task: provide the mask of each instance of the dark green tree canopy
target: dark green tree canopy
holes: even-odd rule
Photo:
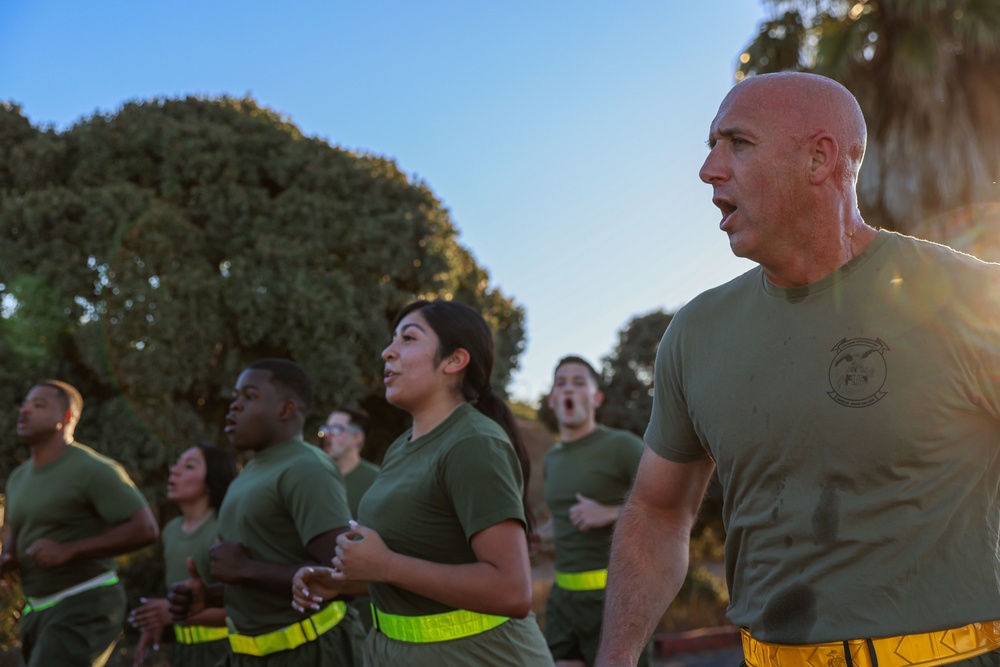
[[[1000,115],[1000,1],[986,0],[762,0],[773,9],[773,19],[762,24],[760,31],[741,56],[736,78],[783,70],[810,71],[837,79],[856,95],[870,128],[867,153],[859,178],[859,206],[869,223],[944,242],[987,258],[1000,259],[1000,128],[996,120]]]
[[[611,354],[602,360],[605,399],[600,415],[602,423],[617,428],[628,430],[642,436],[646,429],[652,409],[654,364],[657,350],[664,333],[673,315],[660,309],[631,319],[619,333],[619,340]]]
[[[495,330],[498,353],[493,385],[502,393],[524,347],[524,310],[489,284],[489,275],[459,242],[448,213],[425,184],[408,178],[390,159],[355,154],[305,136],[287,120],[249,99],[185,98],[128,103],[116,113],[89,117],[63,132],[34,127],[15,104],[0,105],[0,351],[3,356],[0,427],[8,444],[0,469],[3,476],[17,463],[13,448],[14,410],[29,386],[41,376],[58,376],[79,386],[86,400],[79,438],[123,462],[147,485],[161,480],[177,453],[197,440],[217,440],[237,374],[248,361],[267,356],[289,357],[302,363],[315,380],[316,394],[309,426],[315,425],[332,405],[361,402],[377,413],[376,441],[394,436],[403,422],[382,400],[380,351],[389,340],[391,319],[401,306],[416,297],[458,299],[482,311]]]

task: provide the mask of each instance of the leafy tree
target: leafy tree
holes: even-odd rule
[[[1000,3],[993,0],[764,0],[775,17],[761,25],[760,32],[741,55],[736,80],[759,73],[787,70],[811,71],[837,79],[856,95],[869,126],[868,150],[859,180],[859,204],[868,222],[946,243],[989,258],[1000,259],[1000,128],[995,121],[1000,117]]]
[[[612,427],[628,430],[642,436],[648,423],[652,407],[654,363],[658,346],[666,328],[672,318],[672,314],[657,310],[645,315],[634,317],[619,333],[619,340],[613,352],[602,360],[602,370],[605,400],[600,413],[601,422]]]
[[[334,404],[362,403],[377,419],[368,455],[377,460],[386,444],[405,427],[404,415],[384,401],[381,352],[397,309],[416,297],[458,299],[480,310],[495,330],[498,352],[493,387],[503,393],[524,347],[524,309],[491,285],[488,274],[459,242],[448,213],[425,183],[407,178],[390,159],[353,153],[305,136],[286,119],[248,99],[188,98],[127,103],[115,113],[89,117],[63,132],[34,127],[15,104],[0,103],[0,381],[0,430],[7,445],[0,460],[0,479],[28,455],[13,439],[17,405],[35,380],[55,376],[75,384],[86,398],[79,438],[125,464],[151,500],[162,504],[168,465],[195,440],[218,441],[236,375],[251,360],[271,356],[294,358],[309,370],[317,387],[309,424],[318,424]],[[148,572],[149,555],[130,560],[129,572]]]

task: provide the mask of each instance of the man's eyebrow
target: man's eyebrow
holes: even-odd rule
[[[727,138],[731,138],[736,135],[743,136],[751,136],[748,131],[738,126],[731,127],[716,128],[713,132],[712,130],[706,143],[709,148],[713,147],[716,142],[716,137]]]
[[[422,332],[425,332],[425,329],[417,323],[407,323],[400,328],[400,333],[401,333],[412,327],[418,328],[417,329]]]

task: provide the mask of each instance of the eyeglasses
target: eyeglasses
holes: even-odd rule
[[[318,431],[318,435],[320,438],[324,438],[328,436],[332,436],[339,435],[346,432],[354,431],[353,427],[336,424],[331,426],[327,425],[322,426]]]

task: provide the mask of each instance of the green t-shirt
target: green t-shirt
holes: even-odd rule
[[[407,431],[391,445],[385,454],[379,476],[361,501],[359,523],[376,530],[389,548],[398,553],[438,563],[451,564],[473,563],[477,561],[469,540],[479,531],[510,519],[525,521],[521,497],[523,485],[520,467],[513,447],[502,427],[466,403],[456,408],[445,420],[430,432],[411,442],[411,431]],[[385,612],[400,615],[422,615],[449,612],[454,608],[394,586],[380,583],[368,586],[376,607]]]
[[[358,465],[344,477],[344,482],[351,516],[357,518],[359,505],[362,497],[375,480],[379,472],[379,467],[365,459],[361,459]]]
[[[543,464],[545,483],[545,499],[553,517],[556,569],[563,572],[582,572],[607,568],[613,525],[582,532],[570,522],[569,509],[578,502],[577,493],[605,505],[622,505],[634,479],[644,447],[642,440],[630,432],[599,426],[595,431],[574,441],[557,444],[547,452]]]
[[[764,641],[796,644],[926,632],[1000,617],[1000,268],[928,242],[882,232],[863,253],[832,275],[806,287],[783,290],[767,283],[760,267],[700,296],[674,316],[661,344],[656,362],[654,407],[645,440],[661,456],[681,463],[709,455],[716,461],[724,494],[727,576],[731,591],[730,619]]]
[[[340,472],[322,450],[307,444],[300,438],[294,438],[258,452],[231,484],[219,512],[218,530],[221,541],[241,544],[253,560],[282,564],[312,564],[305,547],[316,536],[329,531],[347,527],[350,517]],[[269,632],[301,620],[303,615],[292,609],[290,594],[281,595],[254,585],[227,584],[225,588],[225,607],[227,614],[240,633],[254,635]]]
[[[62,543],[99,535],[125,520],[148,503],[120,464],[79,443],[71,443],[56,460],[42,467],[36,467],[30,459],[17,467],[10,475],[7,485],[7,522],[15,539],[20,564],[22,589],[26,596],[45,597],[117,568],[115,558],[75,560],[60,567],[46,570],[34,566],[31,558],[24,553],[37,539],[46,538]]]
[[[212,510],[207,518],[192,533],[186,533],[182,530],[183,516],[176,517],[166,524],[161,531],[165,569],[165,579],[167,590],[170,590],[172,584],[190,578],[185,565],[188,557],[193,558],[200,576],[209,584],[214,582],[210,573],[210,549],[218,537],[216,513]]]

